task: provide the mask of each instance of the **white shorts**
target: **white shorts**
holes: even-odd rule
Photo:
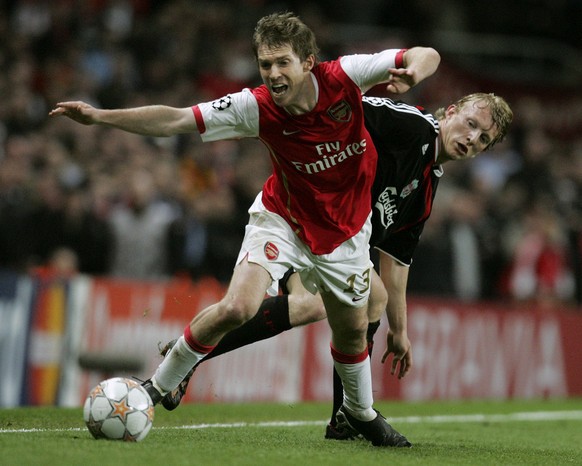
[[[369,242],[371,231],[370,215],[360,232],[337,247],[332,253],[315,256],[299,238],[281,216],[266,210],[262,202],[262,193],[259,193],[249,211],[250,219],[245,231],[245,235],[236,263],[238,264],[247,256],[248,261],[260,265],[270,274],[272,282],[266,293],[275,296],[278,292],[278,282],[290,267],[295,269],[300,275],[305,288],[314,294],[318,291],[331,292],[339,300],[348,306],[359,307],[365,304],[369,296],[370,286],[370,275],[373,265],[370,259]]]

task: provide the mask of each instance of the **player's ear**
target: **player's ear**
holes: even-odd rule
[[[303,62],[303,68],[304,72],[311,71],[315,65],[315,56],[313,55],[309,55]]]
[[[446,117],[447,116],[451,116],[457,112],[457,106],[453,104],[452,104],[448,106],[445,112]]]

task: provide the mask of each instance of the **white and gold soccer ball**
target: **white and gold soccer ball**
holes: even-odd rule
[[[152,426],[154,417],[154,406],[150,397],[145,389],[136,381],[121,377],[115,377],[100,382],[89,394],[84,405],[84,420],[88,429],[96,439],[120,440],[134,442],[142,441],[148,434]]]

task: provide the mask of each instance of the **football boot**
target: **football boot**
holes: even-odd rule
[[[161,399],[161,403],[163,407],[167,410],[171,411],[177,408],[186,392],[190,380],[195,370],[195,367],[190,370],[186,376],[175,389],[169,392]],[[166,345],[160,348],[160,353],[164,358],[166,355],[175,344],[177,340],[175,339],[166,344]]]
[[[370,421],[362,421],[357,419],[353,416],[342,405],[336,416],[338,428],[348,426],[352,429],[360,433],[366,439],[371,441],[372,445],[377,446],[404,447],[411,447],[412,445],[406,438],[394,429],[378,411],[376,418]]]

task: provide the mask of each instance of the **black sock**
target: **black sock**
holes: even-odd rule
[[[374,343],[374,342],[373,338],[380,325],[381,321],[376,321],[378,322],[369,323],[367,333],[368,352],[371,359]]]
[[[220,355],[249,344],[272,337],[292,328],[289,319],[289,312],[288,295],[279,295],[279,296],[268,298],[263,301],[256,315],[240,327],[227,333],[217,345],[201,362],[208,360]]]
[[[332,414],[330,424],[335,427],[336,423],[336,414],[343,404],[343,384],[339,375],[334,366],[333,373],[333,401]]]
[[[333,375],[333,401],[332,414],[330,422],[332,426],[336,426],[336,414],[343,404],[343,384],[339,375],[334,366]],[[373,338],[380,325],[380,321],[369,323],[367,333],[368,352],[371,359],[374,343]]]

